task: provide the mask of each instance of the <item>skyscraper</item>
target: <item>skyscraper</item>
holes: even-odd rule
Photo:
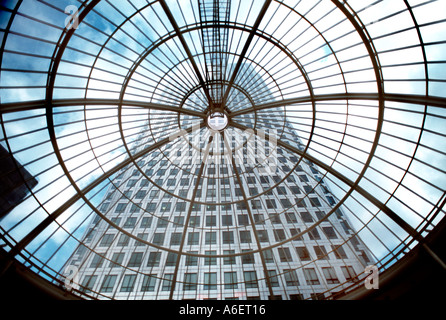
[[[193,116],[181,116],[181,128],[194,128],[180,132],[167,132],[156,124],[177,120],[163,111],[153,111],[147,124],[131,147],[135,154],[157,141],[168,138],[170,143],[143,156],[116,174],[112,180],[100,207],[100,213],[91,222],[82,241],[62,271],[74,280],[73,287],[96,298],[133,299],[310,299],[327,298],[364,276],[364,268],[371,263],[371,258],[361,241],[355,237],[348,219],[340,209],[333,210],[336,201],[315,165],[297,156],[296,150],[305,151],[296,131],[280,111],[237,120],[244,127],[212,130],[213,122],[204,127],[194,122]],[[267,97],[269,93],[266,84],[250,65],[243,65],[240,74]],[[228,104],[234,112],[246,99],[242,92],[235,90],[228,98]],[[201,97],[197,94],[191,96],[188,102],[191,108],[201,103]]]

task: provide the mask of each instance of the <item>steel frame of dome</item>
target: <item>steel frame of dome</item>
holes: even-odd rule
[[[446,105],[446,98],[444,94],[446,87],[446,76],[437,72],[435,68],[444,68],[446,64],[446,57],[442,56],[436,60],[429,57],[428,47],[437,48],[446,47],[446,38],[436,39],[431,41],[427,40],[426,29],[433,27],[445,27],[445,19],[418,22],[427,18],[416,13],[433,5],[444,5],[446,1],[410,1],[406,0],[397,2],[400,8],[389,14],[385,14],[377,19],[367,18],[368,23],[362,22],[366,11],[387,3],[384,1],[374,1],[362,6],[359,1],[347,1],[331,0],[330,4],[334,6],[315,21],[295,9],[301,2],[293,3],[294,7],[287,1],[281,1],[265,0],[257,14],[252,25],[230,21],[198,22],[194,25],[186,24],[182,26],[178,24],[178,16],[172,12],[174,1],[159,0],[147,3],[139,9],[131,1],[134,11],[134,15],[125,17],[121,25],[113,24],[116,28],[94,58],[95,62],[99,60],[102,53],[107,47],[109,41],[115,40],[115,33],[128,22],[135,23],[130,19],[140,13],[143,8],[151,8],[158,5],[170,24],[172,31],[168,32],[155,41],[153,46],[147,48],[138,58],[128,70],[128,74],[124,77],[118,99],[103,98],[54,98],[55,89],[70,89],[58,86],[57,81],[61,64],[65,62],[64,55],[66,50],[76,50],[80,53],[92,55],[85,50],[71,47],[70,42],[77,32],[76,28],[62,28],[39,18],[30,16],[20,10],[27,2],[20,0],[12,7],[2,6],[2,11],[11,16],[1,29],[3,35],[0,60],[2,77],[0,89],[4,92],[8,90],[23,90],[32,89],[33,86],[19,85],[15,87],[7,84],[4,79],[11,80],[6,74],[18,72],[33,74],[42,74],[48,77],[44,86],[44,99],[38,100],[12,101],[2,102],[0,106],[1,113],[2,133],[1,142],[5,144],[9,152],[14,155],[23,151],[14,146],[15,135],[11,135],[8,123],[21,120],[31,120],[35,117],[44,117],[47,124],[46,128],[54,155],[57,159],[57,166],[60,168],[74,190],[74,194],[60,206],[52,211],[45,209],[45,205],[29,186],[30,197],[34,197],[40,207],[35,209],[44,209],[47,213],[46,217],[36,224],[24,235],[15,237],[9,233],[7,229],[1,228],[1,241],[9,259],[2,271],[3,274],[16,258],[21,261],[31,269],[56,283],[60,283],[59,274],[45,264],[41,266],[32,259],[39,260],[26,248],[56,222],[61,229],[65,230],[63,224],[59,224],[58,219],[81,200],[97,215],[121,232],[143,243],[156,247],[153,243],[140,239],[133,234],[116,225],[100,212],[92,200],[91,193],[96,191],[100,186],[120,170],[130,165],[137,167],[138,159],[147,154],[164,146],[170,142],[169,138],[162,139],[142,151],[134,153],[127,140],[123,110],[124,106],[132,108],[173,112],[182,115],[188,115],[205,120],[208,111],[217,108],[212,102],[209,103],[209,110],[202,111],[159,102],[134,100],[126,98],[128,88],[136,70],[149,54],[160,48],[166,42],[174,40],[179,42],[183,51],[184,61],[189,64],[189,68],[193,70],[196,82],[196,88],[191,88],[190,91],[200,88],[209,102],[213,101],[209,89],[209,79],[204,78],[198,62],[203,52],[193,52],[188,41],[185,36],[196,30],[202,31],[206,28],[220,28],[247,33],[246,38],[241,50],[233,53],[237,58],[231,77],[226,80],[226,90],[222,90],[223,96],[221,101],[227,101],[232,88],[238,85],[236,81],[244,61],[249,58],[250,50],[255,47],[254,40],[262,39],[266,42],[273,43],[279,48],[286,59],[293,61],[302,75],[306,84],[309,95],[297,95],[286,98],[279,83],[277,86],[281,94],[280,99],[253,105],[249,107],[231,111],[230,116],[229,126],[243,131],[250,128],[232,119],[239,116],[271,110],[280,106],[292,111],[293,106],[309,104],[312,116],[305,149],[301,150],[279,139],[277,142],[279,146],[300,157],[300,162],[304,159],[313,163],[325,173],[324,177],[342,189],[342,195],[330,213],[324,218],[293,237],[298,238],[327,219],[335,210],[344,205],[347,200],[352,198],[365,200],[355,200],[362,204],[374,206],[378,210],[369,221],[362,224],[361,229],[369,227],[381,212],[394,224],[405,232],[406,236],[397,237],[402,242],[393,249],[387,249],[388,253],[378,260],[380,271],[384,271],[399,260],[401,256],[407,255],[416,244],[420,245],[446,270],[446,264],[424,242],[424,238],[439,222],[445,214],[444,207],[446,196],[444,185],[445,169],[440,160],[446,157],[444,142],[446,132],[439,130],[446,120],[444,109]],[[103,172],[88,184],[80,184],[78,179],[72,177],[72,169],[66,165],[67,160],[62,153],[57,132],[59,124],[54,121],[61,111],[55,111],[60,108],[71,107],[75,106],[94,107],[107,106],[116,106],[120,139],[126,151],[126,158],[113,166],[102,167],[101,163],[96,157],[95,159]],[[376,126],[372,140],[363,139],[365,143],[369,143],[368,156],[361,164],[363,168],[350,177],[341,167],[333,165],[337,162],[336,156],[328,161],[320,157],[320,152],[315,152],[313,140],[317,136],[319,115],[330,117],[330,111],[320,111],[319,103],[335,103],[345,103],[347,107],[347,119],[349,115],[348,106],[356,102],[366,107],[368,102],[377,110],[376,119]],[[274,7],[278,10],[286,8],[289,14],[300,16],[316,34],[315,37],[321,37],[324,41],[329,50],[325,57],[334,57],[338,74],[343,80],[344,92],[315,93],[321,88],[313,84],[319,79],[314,79],[307,73],[305,63],[301,63],[302,57],[296,57],[294,52],[288,48],[291,44],[285,45],[274,35],[266,31],[269,22],[265,25],[265,20],[268,12],[273,11]],[[401,143],[407,142],[409,138],[401,137],[396,133],[382,128],[391,123],[404,129],[417,129],[418,137],[411,141],[415,146],[412,152],[410,161],[402,167],[389,163],[392,168],[403,172],[395,178],[383,172],[382,175],[397,185],[389,191],[385,190],[385,197],[381,197],[379,193],[373,188],[369,188],[370,178],[366,178],[369,171],[378,171],[379,167],[372,164],[377,158],[381,161],[387,161],[377,154],[377,149],[386,146],[382,144],[383,135],[390,137]],[[342,13],[344,19],[337,23],[349,23],[350,28],[349,35],[353,32],[361,39],[360,46],[366,49],[367,54],[365,58],[369,64],[363,69],[345,71],[344,60],[338,57],[339,53],[331,42],[340,40],[330,34],[331,40],[326,39],[328,30],[320,31],[318,27],[318,22],[323,20],[335,11]],[[403,202],[398,196],[398,189],[403,188],[416,195],[418,188],[411,189],[408,181],[418,181],[438,191],[439,196],[426,199],[424,194],[418,196],[430,205],[429,212],[426,216],[421,216],[421,222],[415,223],[406,219],[403,212],[395,211],[398,206],[392,205],[392,201]],[[424,94],[414,94],[410,92],[395,92],[386,88],[387,83],[398,80],[388,79],[385,75],[387,70],[394,68],[414,68],[421,66],[424,78],[398,79],[402,81],[408,80],[425,87]],[[17,17],[56,29],[60,30],[60,37],[56,42],[22,34],[14,29],[14,22]],[[18,36],[55,46],[52,56],[44,57],[37,54],[15,51],[7,46],[9,36]],[[37,59],[50,59],[48,71],[24,70],[4,67],[6,56],[15,54]],[[386,25],[386,21],[400,15],[408,15],[411,20],[411,25],[379,36],[372,36],[373,31],[368,30],[381,23]],[[375,79],[366,79],[363,83],[370,83],[376,87],[370,92],[356,92],[348,88],[350,83],[361,84],[363,80],[349,82],[348,78],[351,73],[366,71],[371,71]],[[402,54],[407,48],[408,52],[413,49],[421,51],[422,61],[413,61],[389,64],[383,65],[381,57],[387,54]],[[379,41],[387,37],[399,36],[407,32],[416,34],[415,43],[407,45],[385,49],[380,49]],[[101,1],[97,0],[78,1],[79,7],[79,13],[77,18],[80,26]],[[423,119],[417,124],[412,124],[408,121],[394,119],[390,120],[384,113],[389,112],[394,112],[398,114],[397,109],[403,105],[409,107],[401,113],[409,117],[414,114],[418,115]],[[418,159],[419,149],[427,149],[430,153],[438,158],[431,164],[426,160]],[[265,270],[267,270],[263,256],[263,250],[278,246],[285,242],[291,241],[292,237],[266,248],[259,245],[259,248],[250,252],[259,253]],[[348,155],[341,148],[349,143],[343,142],[349,125],[346,121],[345,130],[336,132],[344,135],[336,152],[348,159]],[[420,163],[428,174],[415,175],[412,169],[415,162]],[[47,7],[62,13],[64,8],[46,1],[40,1]],[[180,244],[180,249],[171,251],[179,253],[175,271],[178,271],[179,259],[184,255],[195,255],[183,251]],[[86,78],[85,97],[89,88],[89,83],[96,81],[91,72]],[[198,186],[198,182],[194,185],[189,186],[194,190],[188,215],[190,215]],[[424,141],[423,135],[429,135],[435,140],[436,146],[430,145]],[[27,116],[21,119],[13,116],[23,113],[24,117],[30,111],[44,112],[40,114]],[[442,95],[438,91],[432,93],[432,83],[438,84],[443,90]],[[250,207],[246,190],[242,188],[243,198],[247,208]],[[203,177],[204,164],[202,164],[197,176],[197,182]],[[321,6],[321,2],[314,1],[314,6],[307,12],[311,14],[313,8]],[[235,170],[235,177],[242,187],[240,173]],[[341,49],[341,51],[352,50],[353,43]],[[272,297],[273,293],[268,275],[266,279]],[[21,134],[25,137],[29,135],[32,139],[33,130]],[[255,225],[252,214],[249,209],[247,210],[253,226]],[[184,244],[186,237],[185,231],[180,242]],[[357,283],[349,289],[353,290],[362,284]],[[392,152],[403,154],[396,147]],[[219,255],[215,257],[223,258],[232,255]],[[330,78],[332,74],[325,75],[322,79]],[[439,78],[433,78],[429,74],[439,75]],[[194,254],[198,257],[208,257],[202,254]],[[83,39],[93,44],[95,40]],[[184,18],[181,6],[177,6]],[[171,300],[174,294],[172,288],[170,295]],[[350,146],[360,151],[361,147]],[[272,73],[271,78],[275,80],[276,75]],[[25,149],[32,149],[34,145],[30,145]],[[178,66],[174,66],[171,72],[180,72],[173,69]],[[236,168],[233,157],[232,167]],[[340,38],[346,37],[347,33],[338,37]],[[311,38],[303,46],[311,43]],[[193,128],[187,128],[186,132],[190,132]],[[355,56],[350,59],[359,59],[359,56]],[[434,174],[438,175],[440,179],[435,179]],[[255,232],[256,242],[260,243]],[[23,184],[28,185],[28,181],[24,180]],[[38,157],[29,162],[38,161]],[[280,22],[277,29],[283,26]],[[364,180],[368,180],[368,184],[364,184]],[[415,111],[415,106],[421,107]],[[84,124],[87,132],[88,125]],[[176,282],[175,275],[172,283]],[[162,249],[169,251],[169,247]],[[233,256],[243,255],[238,253]],[[265,66],[265,72],[269,72]],[[89,136],[87,140],[91,143]],[[79,68],[84,67],[79,64]],[[6,100],[10,100],[9,95]],[[353,111],[352,116],[356,116]],[[414,179],[409,180],[409,176]],[[413,106],[414,111],[410,110]]]

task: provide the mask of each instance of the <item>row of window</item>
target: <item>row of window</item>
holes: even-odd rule
[[[316,219],[311,212],[304,211],[302,212],[286,212],[282,214],[275,213],[263,214],[253,214],[254,223],[257,225],[263,225],[267,220],[272,224],[283,225],[281,224],[313,223],[322,219],[325,217],[325,213],[321,211],[315,212]],[[234,226],[236,221],[238,226],[247,226],[251,224],[250,219],[248,214],[223,214],[219,215],[206,215],[205,217],[197,216],[189,216],[188,227],[197,228],[201,226],[202,219],[205,227],[216,227],[218,223],[218,217],[219,217],[221,227],[229,227]],[[170,222],[177,226],[184,226],[185,216],[175,216],[169,221],[167,217],[165,219],[162,217],[156,219],[156,227],[153,223],[154,218],[152,216],[142,217],[131,216],[126,218],[121,228],[134,228],[139,224],[139,228],[148,228],[152,227],[161,228],[167,228]],[[112,217],[111,220],[116,225],[121,226],[122,218],[120,217]],[[350,227],[346,223],[344,229],[348,230]]]
[[[152,160],[147,161],[147,165],[150,169],[145,169],[145,174],[150,177],[154,175],[163,176],[167,175],[171,176],[175,176],[179,174],[180,170],[179,168],[172,168],[168,170],[165,166],[169,165],[169,160],[165,159],[155,159],[159,154],[156,152],[151,154]],[[212,163],[206,170],[203,174],[212,175],[216,175],[218,171],[222,175],[227,175],[231,173],[227,165],[220,165],[216,168]],[[298,159],[296,156],[290,156],[288,159],[283,156],[277,157],[278,163],[286,164],[289,160],[291,164],[297,163]],[[189,172],[194,174],[198,174],[199,169],[197,166],[194,171],[190,168],[184,168],[184,172]],[[267,176],[260,176],[260,183],[269,183],[269,180]],[[134,169],[131,176],[141,176],[140,170]],[[305,174],[300,165],[296,168],[296,172],[301,172],[304,176]],[[116,179],[120,179],[124,178],[125,171],[117,176]],[[137,163],[139,167],[144,167],[144,160]],[[250,183],[256,183],[252,177],[247,177],[253,179],[246,182]],[[154,167],[159,163],[159,169],[155,171]],[[314,168],[310,167],[313,173],[318,173]],[[276,183],[278,180],[275,175],[272,177]],[[277,149],[279,155],[283,153],[281,149]],[[240,172],[242,167],[237,166],[237,170]]]
[[[287,196],[291,195],[308,194],[315,194],[314,187],[307,185],[302,186],[302,190],[298,185],[292,185],[290,186],[277,186],[275,189],[278,195],[283,195]],[[235,189],[235,196],[240,197],[242,196],[242,190],[238,187],[233,188],[228,185],[230,185],[229,178],[222,178],[221,181],[222,185],[226,185],[229,187],[221,186],[219,194],[221,198],[232,197],[232,189]],[[273,191],[268,191],[271,185],[264,185],[261,189],[257,186],[249,186],[245,189],[245,193],[250,196],[255,196],[261,193],[265,192],[266,195],[273,195]],[[144,199],[148,194],[151,199],[159,197],[160,193],[160,190],[150,190],[150,192],[144,189],[141,189],[135,193],[135,199]],[[181,197],[187,197],[189,190],[191,186],[190,182],[190,178],[181,178],[179,184],[180,187],[185,187],[178,190]],[[200,187],[197,191],[197,197],[205,196],[208,198],[215,198],[217,195],[217,189],[208,187],[205,194]],[[168,179],[166,183],[166,187],[177,187],[177,179]],[[128,180],[126,188],[132,188],[137,185],[138,180]],[[139,188],[145,188],[150,186],[148,179],[142,179]],[[160,186],[163,185],[163,179],[155,179],[154,183]],[[208,186],[215,185],[215,179],[208,179]],[[126,198],[130,198],[132,194],[131,189],[125,193]],[[203,186],[203,180],[199,180],[199,186]],[[194,180],[194,186],[196,183],[196,177]]]
[[[263,202],[259,199],[253,199],[248,201],[253,209],[259,210],[264,209],[287,209],[295,206],[298,208],[303,208],[310,207],[319,208],[323,206],[319,198],[315,197],[310,197],[306,200],[311,204],[307,206],[305,198],[294,198],[294,203],[288,198],[271,199],[265,198]],[[163,199],[164,201],[151,202],[144,204],[139,204],[131,203],[129,212],[132,213],[140,212],[141,209],[145,207],[145,211],[153,213],[157,211],[162,212],[169,212],[174,208],[174,212],[185,212],[189,202],[182,201],[178,201],[173,205],[172,201],[167,201]],[[193,203],[192,208],[193,211],[201,211],[202,205],[207,212],[217,211],[219,207],[221,211],[230,211],[233,209],[232,205],[222,200],[221,204],[213,204],[216,199],[214,196],[211,200],[206,200],[207,204],[204,205]],[[116,205],[114,212],[117,213],[124,213],[129,205],[129,202],[126,198],[126,202],[121,202]],[[240,201],[235,204],[237,210],[247,210],[247,205],[245,201]],[[146,196],[145,191],[138,191],[135,198],[131,200],[141,200]],[[101,211],[106,213],[109,209],[110,203],[106,202],[101,205]],[[124,195],[129,199],[131,199],[128,194]],[[200,197],[200,195],[196,195],[196,199]],[[328,200],[333,204],[335,202]],[[242,196],[240,192],[240,197]]]
[[[121,284],[118,291],[127,293],[137,291],[141,292],[170,291],[172,287],[173,274],[169,273],[163,275],[163,279],[159,279],[156,274],[143,275],[138,288],[136,288],[138,274],[127,274],[122,277]],[[281,282],[288,287],[298,287],[303,283],[307,285],[320,285],[321,282],[314,268],[303,268],[304,283],[299,278],[298,273],[294,270],[284,270],[282,280],[275,270],[268,270],[268,279],[272,287],[281,287]],[[182,291],[213,290],[217,290],[219,285],[217,276],[217,272],[205,272],[202,276],[202,283],[198,283],[198,273],[190,272],[186,272],[183,277],[182,286]],[[220,286],[225,290],[239,289],[243,286],[239,281],[238,273],[234,271],[223,272],[223,282]],[[97,290],[102,293],[110,293],[114,291],[117,286],[119,275],[105,275]],[[243,271],[243,284],[245,289],[255,289],[259,288],[259,281],[257,275],[257,271]],[[321,272],[327,284],[340,284],[339,278],[335,271],[334,267],[322,267]],[[81,291],[88,292],[92,290],[97,280],[98,276],[94,275],[88,275],[83,278],[81,285]],[[356,276],[353,267],[349,266],[340,266],[342,273],[347,282]]]
[[[322,245],[312,246],[313,253],[310,253],[310,247],[301,246],[294,248],[298,259],[292,254],[290,248],[286,247],[274,249],[276,253],[276,258],[272,250],[266,250],[262,252],[265,263],[275,263],[279,261],[285,263],[296,261],[307,262],[311,261],[315,258],[321,260],[329,260],[330,256],[327,251],[326,247]],[[213,256],[217,255],[217,250],[208,250],[203,253],[208,256],[200,258],[196,256],[189,255],[185,256],[183,261],[185,266],[198,266],[201,259],[203,265],[212,266],[222,262],[225,265],[236,265],[241,262],[241,264],[255,264],[255,254],[250,253],[250,249],[242,250],[242,255],[225,257],[219,259]],[[144,252],[132,252],[125,266],[129,268],[140,268],[144,266],[151,268],[163,266],[164,267],[173,267],[177,265],[178,257],[177,253],[170,252],[164,255],[164,263],[161,265],[162,252],[152,252],[148,253],[147,263],[143,263],[144,259]],[[100,255],[94,255],[90,262],[89,267],[94,269],[99,268],[108,267],[112,269],[124,265],[125,252],[114,252],[110,262]],[[339,260],[349,258],[343,248],[332,245],[330,250],[333,250],[334,257]],[[223,255],[231,255],[235,254],[235,250],[224,250]],[[191,254],[198,254],[198,251],[190,251]],[[241,259],[239,263],[237,259]]]
[[[207,231],[205,232],[188,232],[185,240],[185,244],[190,245],[201,245],[199,244],[210,245],[217,244],[219,235],[221,244],[235,244],[235,231]],[[288,231],[284,229],[262,230],[257,228],[256,235],[261,243],[269,243],[272,241],[279,242],[284,241],[291,237],[297,236],[293,241],[303,241],[302,236],[298,236],[301,232],[301,228],[289,228]],[[304,236],[308,236],[308,240],[322,240],[319,230],[321,230],[327,239],[334,240],[339,238],[333,228],[329,226],[321,226],[308,231]],[[251,244],[255,242],[255,238],[252,235],[252,231],[248,230],[239,230],[238,235],[238,243],[242,243]],[[101,238],[98,247],[110,247],[116,240],[116,233],[106,233]],[[164,247],[166,243],[166,232],[155,232],[152,236],[150,243]],[[172,232],[168,243],[170,247],[180,245],[184,234],[180,232]],[[129,246],[131,238],[125,234],[121,234],[114,245],[120,247]],[[149,233],[141,232],[137,234],[138,238],[144,241],[148,241]],[[135,241],[135,246],[145,245],[139,241]],[[87,237],[85,240],[87,242],[91,239]]]
[[[234,195],[237,197],[242,197],[243,195],[241,188],[237,187],[233,188],[227,187],[221,187],[219,191],[215,188],[208,188],[204,194],[201,188],[198,188],[196,192],[196,197],[206,196],[206,198],[211,198],[215,199],[219,194],[222,199],[232,197],[232,190],[234,190]],[[302,186],[303,190],[296,186],[278,186],[274,188],[279,196],[283,195],[287,196],[292,195],[298,195],[303,193],[308,194],[314,194],[314,187],[308,185]],[[155,189],[157,190],[139,190],[134,195],[134,199],[144,199],[147,195],[151,199],[157,199],[161,194],[161,190]],[[268,195],[275,195],[269,186],[263,187],[260,191],[258,186],[252,186],[245,189],[245,193],[250,196],[255,196],[261,193]],[[183,185],[188,188],[182,188],[178,190],[179,197],[187,198],[190,186],[188,183]],[[132,198],[133,192],[129,190],[124,192],[124,197],[130,199]],[[140,186],[149,186],[144,182],[149,180],[143,180]],[[170,186],[175,186],[174,180],[167,185]],[[106,199],[111,199],[113,193],[110,193]],[[172,198],[167,194],[163,194],[164,197]]]

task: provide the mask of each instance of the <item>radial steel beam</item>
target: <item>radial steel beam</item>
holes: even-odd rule
[[[51,104],[53,108],[60,107],[83,106],[119,106],[119,105],[153,110],[166,111],[170,111],[176,113],[189,115],[201,118],[206,116],[201,112],[185,108],[181,108],[173,105],[168,105],[164,104],[130,100],[104,99],[65,99],[63,100],[53,100]],[[45,109],[46,100],[40,100],[36,101],[32,101],[13,103],[0,104],[0,113],[2,114],[23,111],[42,109]]]
[[[258,105],[232,112],[230,115],[234,117],[258,111],[282,107],[290,105],[310,103],[314,101],[317,102],[321,102],[343,100],[367,100],[378,101],[381,97],[376,93],[342,93],[338,94],[333,94],[309,96],[280,100]],[[384,94],[383,97],[384,101],[387,101],[403,103],[425,105],[442,108],[446,108],[446,98],[420,95],[396,94]]]
[[[228,85],[222,99],[223,105],[225,105],[235,80],[239,72],[244,60],[248,50],[257,31],[272,1],[273,0],[265,0],[264,4],[250,32],[246,42],[241,52],[238,60],[236,65],[234,69]]]
[[[0,270],[0,277],[8,269],[12,262],[12,259],[30,244],[34,239],[57,219],[62,214],[79,200],[84,200],[97,214],[102,216],[103,219],[107,220],[91,203],[87,197],[87,194],[93,190],[106,180],[110,178],[111,176],[140,158],[153,151],[171,142],[171,138],[170,137],[161,140],[147,148],[144,149],[123,161],[97,178],[83,189],[82,190],[77,187],[75,183],[71,185],[77,190],[76,194],[69,199],[34,228],[8,252],[10,263],[6,264],[5,267]],[[116,229],[132,238],[145,243],[145,244],[155,246],[152,244],[142,240],[127,232],[116,225],[114,225]],[[193,131],[193,126],[185,130],[189,133]],[[179,133],[184,133],[184,131],[180,131]],[[205,126],[203,122],[201,126]]]
[[[379,100],[379,95],[375,93],[342,93],[340,94],[335,94],[308,96],[280,100],[258,105],[232,112],[230,115],[234,117],[253,112],[296,104],[312,103],[312,101],[320,102],[342,100]],[[126,100],[121,101],[116,99],[65,99],[63,100],[53,100],[52,105],[55,107],[64,107],[82,105],[104,105],[117,106],[121,104],[125,106],[136,107],[164,111],[170,111],[203,118],[206,116],[201,112],[195,111],[190,109],[180,108],[176,106],[138,101]],[[384,94],[383,96],[385,101],[413,104],[426,105],[441,108],[446,108],[446,98],[442,97],[404,94]],[[14,103],[6,103],[0,104],[0,113],[4,114],[8,113],[31,110],[41,109],[45,108],[45,100],[39,100],[35,101],[29,101]]]
[[[366,199],[389,217],[393,221],[413,238],[420,243],[426,250],[442,267],[446,269],[446,265],[438,255],[434,252],[425,244],[424,237],[396,213],[385,204],[367,191],[358,185],[362,177],[361,174],[355,183],[337,170],[314,157],[309,154],[298,149],[281,140],[277,140],[277,145],[290,151],[312,162],[328,173],[329,173],[347,185],[350,189],[343,198],[339,200],[338,207],[350,196],[353,191],[355,191]],[[245,126],[231,121],[229,125],[242,130],[252,130]],[[262,136],[264,136],[266,140],[270,141],[270,136],[262,131]],[[257,134],[258,130],[253,131]],[[294,237],[301,236],[299,234]]]
[[[212,99],[209,91],[198,67],[185,39],[184,40],[183,34],[177,24],[173,15],[165,1],[166,0],[158,0],[172,26],[186,53],[193,68],[199,82],[202,87],[205,94],[210,104],[212,104]]]

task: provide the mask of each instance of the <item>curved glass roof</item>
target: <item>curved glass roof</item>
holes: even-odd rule
[[[49,281],[86,299],[172,299],[233,298],[335,299],[364,285],[365,268],[373,264],[382,273],[423,241],[445,216],[446,132],[446,1],[416,0],[283,1],[245,0],[73,1],[3,0],[0,15],[1,112],[2,180],[2,204],[0,226],[0,243],[10,259],[15,259]]]

